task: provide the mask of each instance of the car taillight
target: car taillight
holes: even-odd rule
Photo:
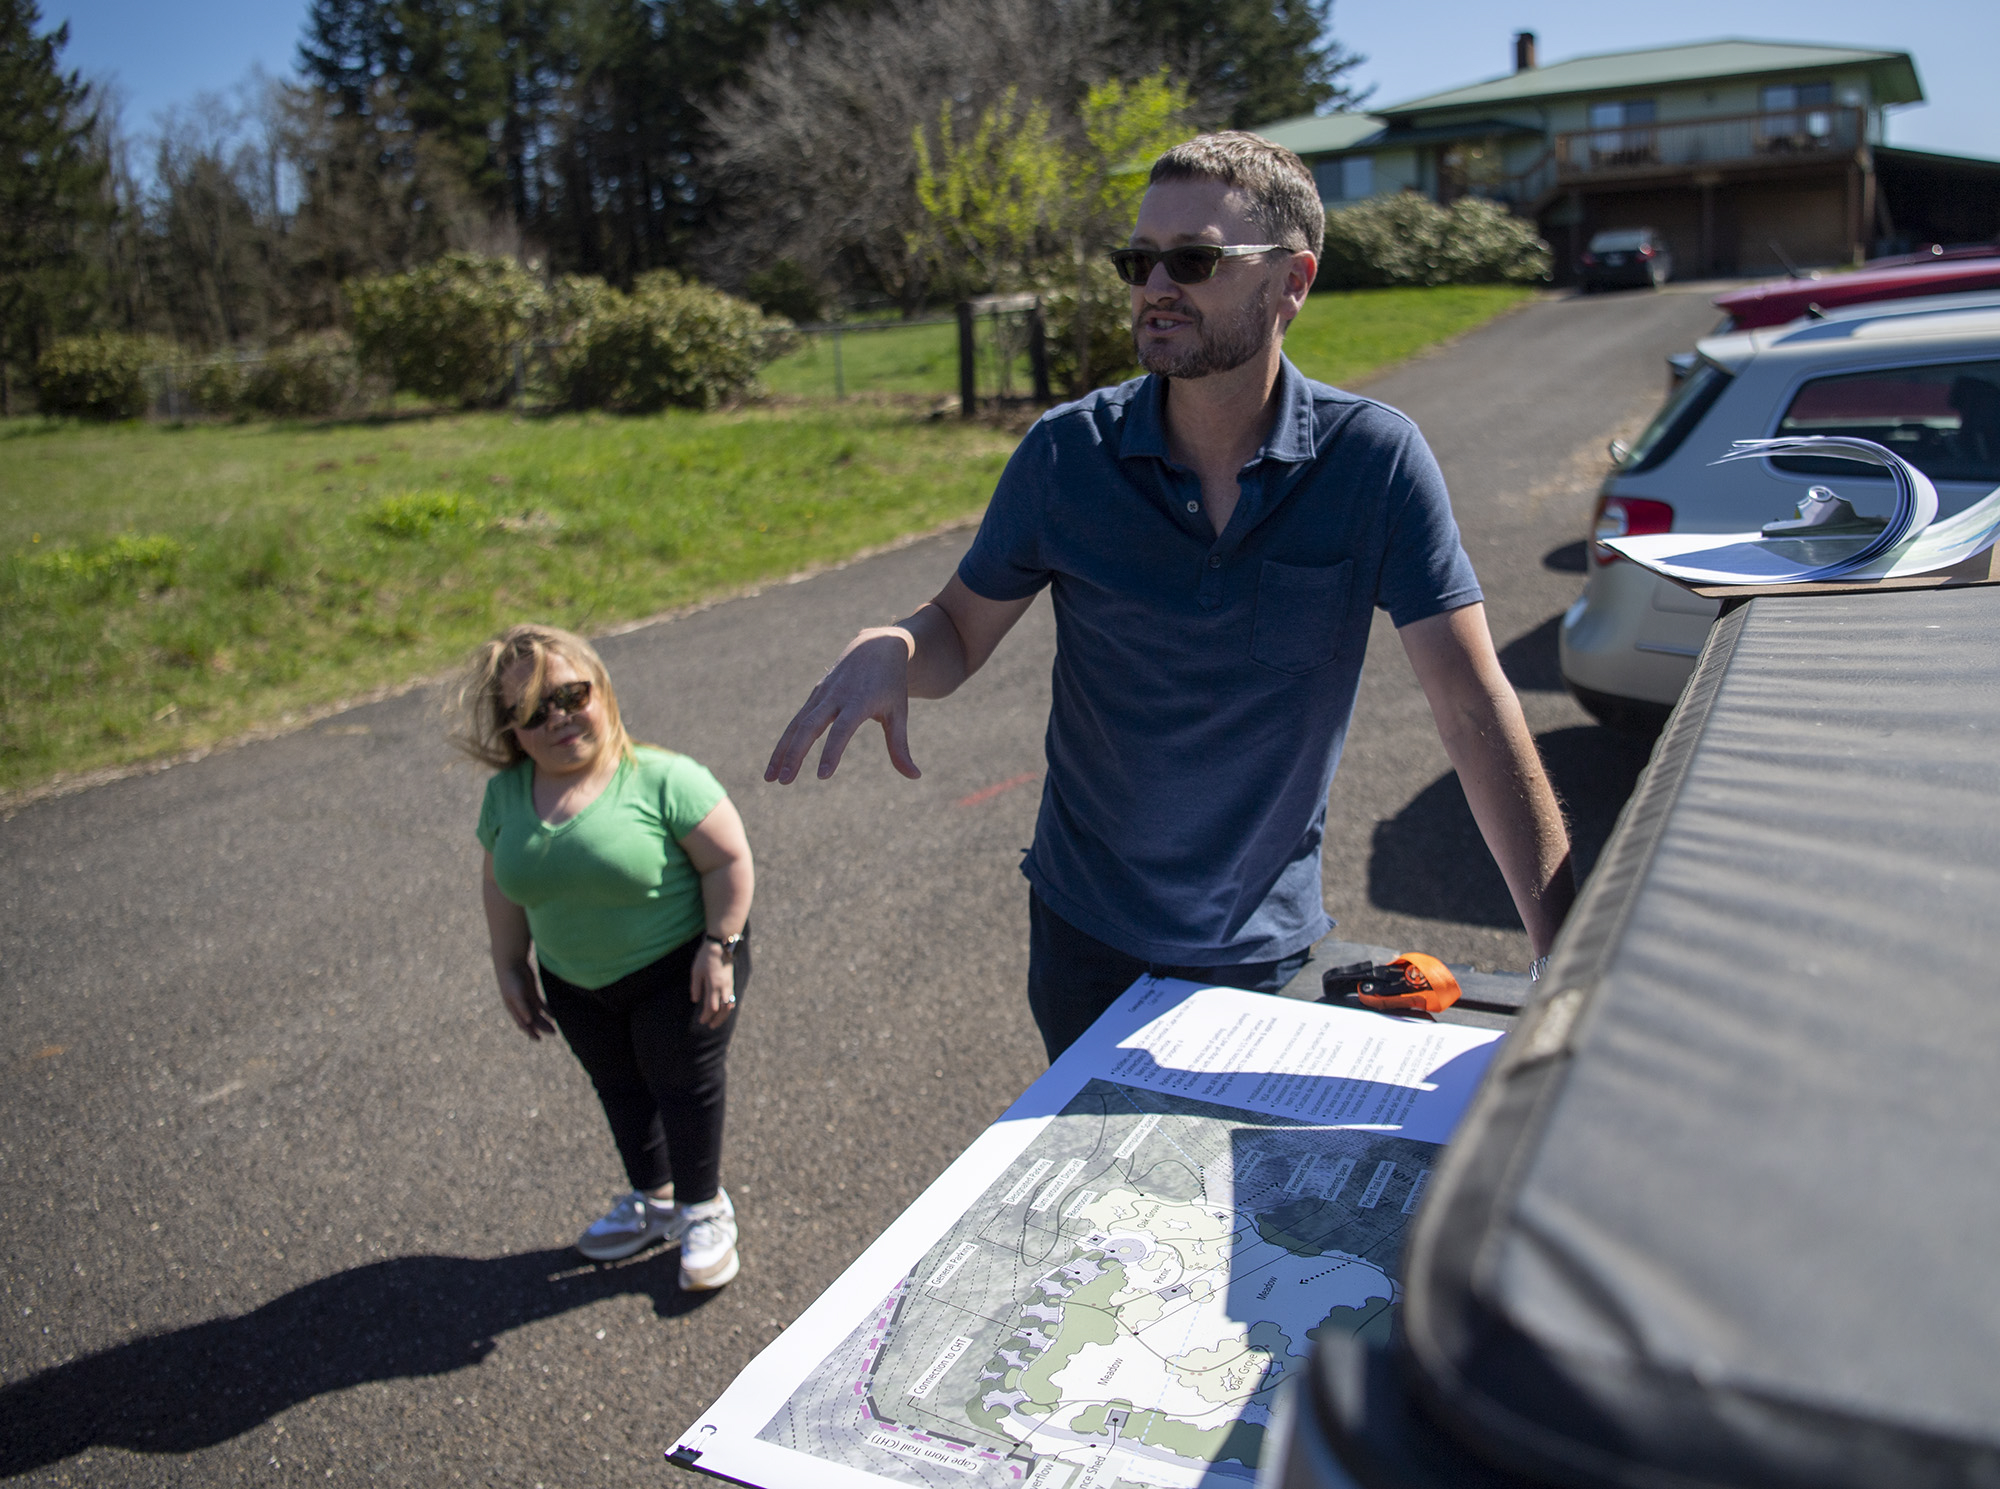
[[[1655,247],[1651,245],[1644,245],[1639,250],[1639,256],[1643,258],[1649,259],[1655,256],[1657,251]]]
[[[1581,263],[1586,266],[1594,266],[1597,261],[1594,255],[1588,252],[1581,254]]]
[[[1594,523],[1592,551],[1598,565],[1610,564],[1619,556],[1602,544],[1604,539],[1666,532],[1672,530],[1673,508],[1669,503],[1644,498],[1608,496],[1601,498]]]

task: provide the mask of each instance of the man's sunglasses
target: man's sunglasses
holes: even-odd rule
[[[1170,281],[1180,285],[1206,283],[1212,278],[1222,259],[1247,256],[1280,250],[1283,245],[1269,244],[1220,245],[1190,244],[1163,250],[1128,248],[1112,251],[1109,256],[1121,279],[1130,286],[1141,287],[1147,283],[1156,264],[1164,264]]]
[[[592,683],[586,679],[562,684],[548,690],[531,713],[515,722],[514,727],[518,729],[538,729],[546,723],[552,710],[559,710],[567,715],[575,715],[587,707],[592,693]]]

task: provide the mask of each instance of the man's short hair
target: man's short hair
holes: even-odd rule
[[[1325,214],[1312,173],[1297,154],[1261,136],[1245,131],[1231,131],[1202,135],[1171,148],[1154,162],[1148,185],[1165,181],[1216,180],[1250,197],[1249,216],[1271,240],[1293,250],[1308,249],[1317,257],[1323,250]]]

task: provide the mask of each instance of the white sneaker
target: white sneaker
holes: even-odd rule
[[[676,1240],[682,1226],[675,1205],[655,1201],[638,1191],[632,1191],[616,1200],[609,1212],[589,1226],[576,1240],[576,1249],[587,1258],[596,1261],[612,1261],[626,1258],[658,1242]]]
[[[676,1220],[681,1230],[680,1285],[684,1291],[711,1290],[723,1286],[736,1276],[741,1266],[736,1246],[739,1232],[732,1205],[726,1191],[720,1189],[713,1200],[679,1207]]]

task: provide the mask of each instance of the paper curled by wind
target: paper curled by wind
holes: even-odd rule
[[[1758,531],[1730,534],[1683,532],[1608,538],[1602,544],[1623,557],[1670,578],[1694,585],[1761,585],[1837,580],[1868,580],[1927,573],[1950,567],[1992,545],[2000,534],[2000,488],[1954,516],[1937,521],[1938,496],[1931,479],[1890,450],[1874,441],[1848,436],[1801,436],[1733,442],[1732,451],[1715,463],[1788,455],[1842,458],[1879,466],[1887,473],[1895,489],[1895,507],[1882,531],[1864,535],[1767,537]]]

